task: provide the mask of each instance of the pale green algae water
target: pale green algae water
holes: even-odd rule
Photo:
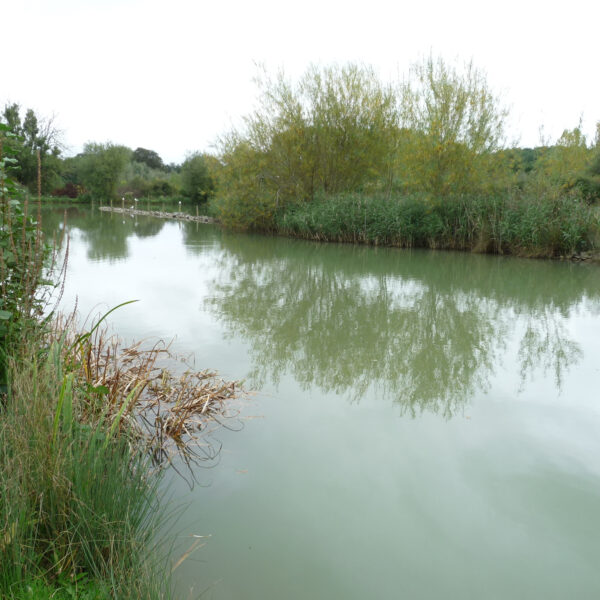
[[[212,226],[127,218],[79,208],[70,211],[71,247],[63,308],[71,308],[77,295],[80,312],[101,311],[133,297],[141,300],[111,315],[114,328],[127,338],[176,337],[174,348],[194,355],[198,368],[217,368],[225,378],[246,379],[246,386],[260,392],[242,407],[242,418],[214,434],[212,444],[223,444],[218,463],[196,470],[197,484],[192,491],[177,475],[168,479],[173,506],[185,506],[173,530],[180,533],[175,556],[193,543],[192,534],[211,536],[176,572],[177,596],[219,599],[339,599],[390,598],[423,599],[600,598],[600,266],[451,253],[316,244],[284,239],[226,233]]]

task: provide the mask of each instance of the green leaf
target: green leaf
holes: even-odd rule
[[[4,310],[0,310],[0,320],[8,320],[12,317],[12,313],[9,311]]]
[[[98,393],[96,394],[104,395],[108,394],[109,390],[107,386],[102,385],[94,386],[90,385],[89,384],[88,391]]]

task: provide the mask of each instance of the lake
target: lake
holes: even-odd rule
[[[192,545],[193,535],[210,536],[175,572],[177,598],[244,599],[354,599],[375,598],[437,599],[600,598],[600,266],[444,252],[324,244],[224,232],[215,226],[108,214],[86,206],[69,208],[68,225],[71,238],[63,311],[77,305],[81,315],[97,314],[129,299],[141,300],[110,315],[110,326],[125,339],[172,340],[175,351],[194,356],[196,367],[215,369],[226,379],[245,380],[245,388],[257,392],[241,404],[241,413],[211,435],[211,447],[220,449],[218,459],[194,469],[195,485],[171,472],[165,480],[165,491],[179,517],[169,530],[177,535],[175,558]],[[58,227],[62,213],[47,210],[46,227]]]

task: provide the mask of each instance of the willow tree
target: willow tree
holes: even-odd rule
[[[211,205],[223,224],[231,228],[268,230],[273,228],[278,199],[278,195],[265,184],[264,174],[269,171],[264,153],[234,132],[220,140],[221,148],[220,167],[214,170],[217,182],[217,192],[211,200]]]
[[[392,90],[382,86],[372,68],[350,64],[344,66],[310,67],[297,83],[290,82],[281,71],[272,78],[266,73],[257,81],[261,91],[259,108],[245,119],[245,131],[229,136],[221,146],[221,158],[224,164],[239,163],[241,156],[254,164],[242,167],[245,174],[251,177],[250,187],[259,186],[263,197],[271,196],[275,209],[290,201],[311,201],[318,192],[333,193],[360,189],[390,175],[397,125],[396,101]]]
[[[484,74],[469,63],[461,69],[448,65],[440,58],[435,59],[431,56],[420,63],[413,65],[408,80],[401,85],[399,95],[402,126],[397,163],[398,173],[405,189],[409,191],[425,191],[437,196],[474,191],[489,187],[493,163],[503,143],[505,119],[508,113],[500,104],[499,99],[489,88]]]
[[[593,155],[592,146],[588,147],[587,139],[582,130],[582,122],[571,130],[565,129],[554,146],[549,147],[541,158],[539,168],[539,174],[545,179],[564,190],[572,189],[576,184],[582,172],[588,167]]]
[[[323,69],[311,68],[301,82],[300,89],[309,120],[310,149],[313,156],[317,186],[327,193],[353,191],[388,177],[397,133],[397,117],[395,97],[392,90],[382,85],[372,68],[350,64],[342,67],[330,67]]]

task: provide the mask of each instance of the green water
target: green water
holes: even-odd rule
[[[80,313],[97,312],[134,297],[141,300],[113,314],[112,326],[126,338],[175,338],[174,349],[194,355],[198,368],[217,368],[225,378],[242,379],[258,393],[242,406],[242,415],[212,435],[212,448],[222,448],[218,459],[195,470],[197,485],[191,490],[180,476],[168,477],[168,491],[181,516],[171,529],[178,534],[175,557],[191,545],[194,535],[211,536],[176,572],[177,598],[246,599],[507,599],[600,598],[600,266],[461,254],[316,244],[275,238],[224,233],[214,226],[128,218],[80,208],[70,211],[69,273],[62,305],[67,310],[77,299]],[[56,226],[60,217],[47,214],[47,227]]]

